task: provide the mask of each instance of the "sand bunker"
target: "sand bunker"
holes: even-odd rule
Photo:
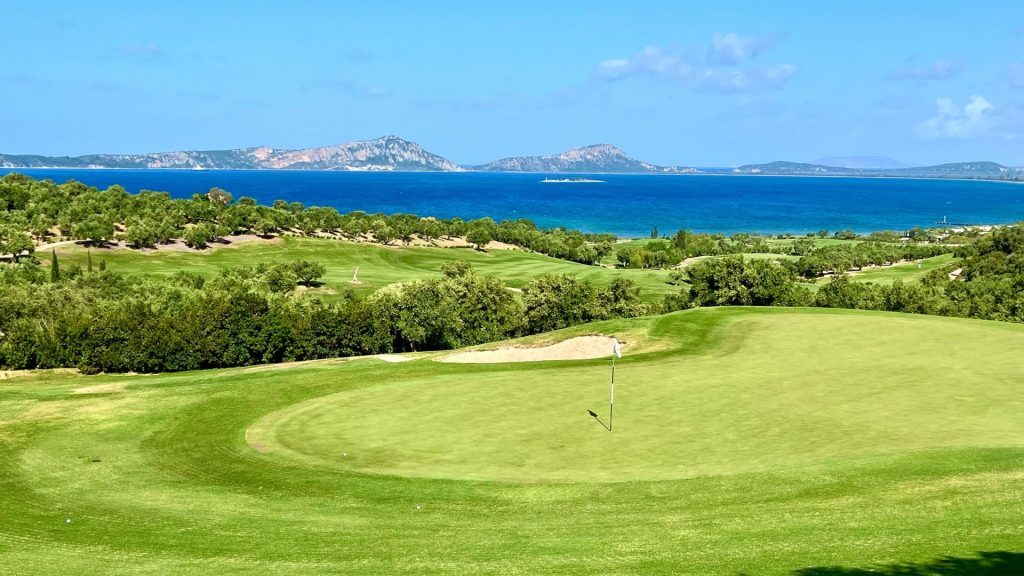
[[[373,357],[386,362],[395,363],[410,361],[416,359],[415,357],[407,354],[380,354],[372,356]]]
[[[612,353],[612,338],[604,336],[585,336],[573,338],[554,344],[542,347],[528,348],[507,348],[492,350],[469,351],[456,353],[441,357],[437,361],[455,363],[495,363],[589,359],[605,357],[610,357]]]

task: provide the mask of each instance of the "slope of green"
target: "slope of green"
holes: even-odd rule
[[[918,282],[926,276],[931,271],[951,264],[957,260],[953,254],[943,254],[941,255],[910,262],[896,264],[891,266],[865,269],[851,276],[852,281],[872,282],[880,284],[890,284],[897,280],[907,283]]]
[[[700,309],[679,314],[577,327],[541,339],[593,333],[621,335],[626,355],[617,364],[615,431],[609,433],[585,413],[590,408],[606,418],[608,360],[482,365],[439,363],[430,354],[402,364],[360,359],[150,376],[39,373],[0,379],[0,572],[7,574],[555,574],[860,574],[826,567],[870,568],[902,561],[924,566],[943,556],[974,557],[980,552],[1022,552],[1024,469],[1023,326],[988,322],[850,311],[773,309]]]
[[[91,249],[94,266],[103,260],[112,272],[170,275],[183,269],[210,277],[226,267],[303,259],[320,261],[327,268],[321,293],[328,299],[335,293],[349,287],[366,294],[389,284],[440,275],[440,264],[456,260],[468,260],[481,274],[492,274],[503,279],[512,287],[520,288],[534,278],[545,273],[568,273],[604,287],[617,277],[624,276],[637,282],[646,298],[659,301],[663,295],[679,290],[667,283],[668,272],[660,270],[614,270],[597,266],[590,266],[517,250],[491,250],[486,252],[465,248],[405,247],[385,247],[380,245],[324,239],[285,237],[279,242],[252,242],[233,247],[211,248],[201,252],[168,250],[140,251],[125,249]],[[57,255],[70,263],[86,265],[86,249],[80,246],[65,246],[57,249]],[[360,284],[349,283],[357,266]],[[48,261],[48,252],[41,252],[40,259]]]

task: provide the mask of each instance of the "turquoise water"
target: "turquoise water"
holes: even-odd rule
[[[52,170],[18,170],[38,178],[50,178],[60,182],[72,178],[100,188],[119,183],[131,192],[143,189],[166,191],[175,197],[188,197],[217,185],[237,196],[250,196],[265,204],[280,199],[353,211],[401,213],[470,219],[489,216],[498,220],[528,217],[544,227],[561,226],[595,232],[610,232],[625,236],[646,236],[654,225],[664,234],[681,228],[711,232],[801,233],[823,229],[850,229],[859,232],[929,226],[946,217],[953,223],[1008,223],[1024,220],[1024,185],[1000,182],[937,180],[783,177],[711,175],[569,175],[604,180],[600,183],[541,183],[546,175],[509,173],[368,173],[309,171]]]

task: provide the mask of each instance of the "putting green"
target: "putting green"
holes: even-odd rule
[[[610,433],[586,414],[593,408],[607,424],[609,364],[606,360],[488,365],[446,371],[430,360],[416,360],[423,368],[375,385],[306,400],[266,415],[247,429],[247,442],[272,457],[355,472],[413,477],[510,482],[611,482],[676,479],[800,467],[935,449],[1024,445],[1024,411],[1006,409],[1020,403],[1017,384],[1024,375],[1024,333],[1019,326],[904,315],[722,309],[672,315],[648,321],[650,334],[674,334],[681,339],[674,350],[630,355],[617,363],[615,430]]]
[[[535,345],[586,334],[619,334],[628,344],[618,370],[616,429],[610,434],[585,414],[588,407],[606,415],[608,365],[606,360],[482,365],[440,363],[425,358],[394,364],[372,359],[334,360],[156,375],[83,375],[52,371],[0,374],[0,575],[133,575],[484,574],[680,574],[802,576],[870,574],[1024,574],[1024,399],[1024,326],[993,322],[853,311],[730,308],[694,310],[668,316],[604,322],[533,337]]]

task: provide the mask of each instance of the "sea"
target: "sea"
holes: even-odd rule
[[[142,190],[166,191],[174,198],[187,198],[216,186],[231,192],[235,198],[250,196],[265,205],[277,199],[302,202],[305,206],[330,206],[344,212],[358,210],[370,213],[403,213],[444,218],[531,219],[542,227],[561,227],[633,237],[647,237],[655,226],[664,235],[680,229],[729,234],[740,232],[774,234],[848,229],[860,233],[878,230],[904,230],[917,226],[927,227],[943,221],[959,224],[1002,224],[1024,221],[1024,185],[1010,182],[923,179],[711,175],[550,174],[465,172],[443,173],[404,172],[268,171],[223,171],[66,169],[22,169],[14,171],[59,182],[73,179],[102,189],[117,183],[132,193]],[[601,182],[543,182],[544,179],[585,178]]]

